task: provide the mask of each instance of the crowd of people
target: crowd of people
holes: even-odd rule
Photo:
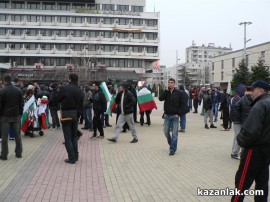
[[[145,86],[138,88],[134,82],[122,82],[116,91],[110,82],[104,84],[97,81],[79,86],[79,79],[77,75],[72,73],[69,77],[68,83],[44,85],[33,83],[24,84],[16,78],[12,81],[9,75],[5,76],[0,92],[0,118],[1,160],[7,160],[8,154],[8,137],[16,142],[15,153],[17,158],[22,158],[22,148],[21,131],[27,136],[34,137],[34,133],[37,129],[42,137],[46,129],[57,130],[62,127],[68,157],[64,162],[74,164],[79,160],[78,144],[77,142],[83,133],[78,128],[79,124],[84,124],[81,130],[88,130],[94,133],[89,140],[104,139],[105,133],[104,128],[111,127],[110,118],[111,113],[116,113],[116,124],[113,137],[106,140],[114,143],[118,141],[121,132],[131,131],[132,139],[130,143],[138,143],[136,124],[151,126],[151,111],[157,107],[150,89]],[[174,156],[177,150],[178,138],[178,132],[186,133],[186,115],[194,108],[194,113],[204,116],[204,128],[208,130],[218,128],[213,124],[222,118],[222,131],[227,132],[232,128],[234,133],[231,155],[232,159],[240,159],[240,165],[235,178],[235,186],[242,191],[247,190],[255,179],[257,189],[263,189],[267,194],[268,188],[270,153],[270,138],[269,134],[270,108],[269,84],[259,80],[250,87],[240,84],[230,93],[227,88],[222,90],[215,87],[190,87],[187,91],[183,85],[176,89],[175,80],[171,78],[168,82],[166,89],[159,97],[160,101],[164,102],[164,133],[169,145],[169,155]],[[234,196],[233,201],[242,200],[243,196]],[[139,106],[139,122],[137,116],[137,106]],[[146,114],[146,122],[143,118]]]

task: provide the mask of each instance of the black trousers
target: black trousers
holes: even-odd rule
[[[134,122],[137,122],[137,102],[136,105],[135,104],[133,111],[134,109],[133,114]]]
[[[77,133],[78,125],[77,121],[65,121],[67,122],[62,122],[62,128],[64,135],[66,151],[67,151],[69,160],[74,161],[78,160],[78,150],[77,137]]]
[[[225,109],[222,111],[223,121],[223,127],[224,129],[228,129],[229,125],[229,109]]]
[[[93,125],[94,135],[92,135],[96,137],[97,135],[97,130],[99,131],[100,135],[100,136],[104,136],[103,124],[101,120],[101,118],[102,114],[96,114],[94,113],[93,121]]]
[[[146,114],[146,121],[147,119],[146,123],[150,126],[151,124],[150,113],[151,115],[151,110],[147,110],[149,111],[141,112],[140,115],[140,125],[142,125],[143,127],[144,121],[144,114]]]
[[[194,99],[193,100],[193,104],[195,111],[196,114],[198,111],[198,106],[199,102],[198,98]]]
[[[242,193],[250,188],[253,182],[255,181],[255,190],[263,190],[263,196],[254,196],[254,202],[267,202],[268,192],[269,171],[270,157],[270,146],[268,146],[252,148],[243,150],[239,167],[235,177],[235,185],[238,190]],[[231,200],[233,202],[240,202],[244,201],[244,196],[233,196]]]

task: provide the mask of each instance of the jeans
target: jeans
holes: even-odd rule
[[[92,108],[88,108],[90,107],[86,108],[84,107],[83,111],[84,115],[85,123],[85,128],[92,129],[93,129],[92,113]]]
[[[53,107],[51,107],[50,110],[51,115],[52,119],[52,128],[59,127],[60,127],[59,116],[58,118],[57,108]]]
[[[219,103],[213,103],[212,106],[212,110],[214,114],[215,119],[217,119],[218,115],[218,113]]]
[[[65,142],[65,146],[67,151],[69,160],[74,161],[78,160],[78,152],[77,135],[78,125],[77,121],[65,121],[67,122],[62,122],[62,127],[64,135]]]
[[[180,114],[180,128],[182,129],[186,129],[186,114],[182,114],[181,116]]]
[[[188,103],[189,109],[192,110],[192,98],[189,98]]]
[[[16,148],[15,146],[15,154],[19,156],[22,154],[22,144],[20,131],[21,129],[21,117],[19,116],[17,117],[1,117],[1,134],[2,136],[1,149],[2,147],[1,156],[6,158],[9,152],[8,145],[8,137],[9,129],[12,128],[14,132]]]
[[[164,118],[164,133],[167,139],[168,143],[170,146],[170,151],[172,152],[176,152],[177,148],[178,138],[178,130],[179,116],[177,115],[166,115],[165,113]],[[170,133],[170,129],[172,126],[172,136]]]

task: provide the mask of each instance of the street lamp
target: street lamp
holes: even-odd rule
[[[246,40],[246,25],[250,25],[253,23],[251,22],[240,22],[239,25],[244,25],[244,48],[243,55],[243,59],[246,65],[247,65],[246,50],[246,43],[250,41],[252,39]]]

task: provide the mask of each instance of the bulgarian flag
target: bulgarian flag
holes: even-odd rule
[[[110,115],[111,114],[110,109],[111,104],[112,96],[109,91],[105,82],[102,82],[100,86],[100,87],[102,90],[105,96],[107,104],[107,111],[106,113]]]
[[[111,116],[112,116],[112,113],[115,108],[117,105],[115,101],[115,96],[112,96],[109,107],[107,111],[107,114]]]
[[[150,110],[157,109],[157,107],[153,97],[150,91],[145,87],[146,88],[143,88],[139,91],[137,95],[138,103],[140,111],[140,113],[145,111]]]
[[[22,126],[21,129],[23,132],[26,132],[27,128],[32,124],[33,126],[34,122],[34,118],[33,120],[31,120],[34,116],[34,114],[29,114],[31,113],[29,109],[31,108],[34,109],[35,107],[35,99],[34,95],[25,103],[24,107],[23,112],[21,119]]]
[[[229,80],[227,87],[227,94],[231,95],[232,94],[231,81]]]

